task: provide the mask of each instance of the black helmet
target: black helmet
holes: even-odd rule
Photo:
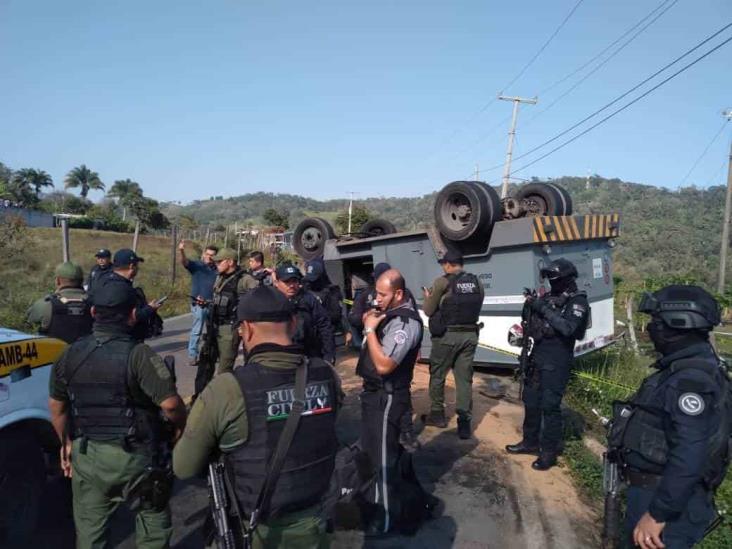
[[[558,258],[550,263],[547,267],[541,268],[540,273],[541,277],[549,280],[549,281],[566,278],[578,278],[578,272],[574,264],[568,260],[563,258]]]
[[[643,295],[638,308],[638,311],[659,317],[668,327],[679,330],[710,330],[721,321],[720,307],[716,300],[706,291],[698,286],[686,285],[669,285],[651,294],[647,292]]]

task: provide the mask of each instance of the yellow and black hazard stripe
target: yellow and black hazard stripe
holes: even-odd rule
[[[618,237],[620,233],[619,213],[613,214],[590,214],[582,216],[542,216],[533,218],[532,229],[533,242],[539,243],[606,238]]]

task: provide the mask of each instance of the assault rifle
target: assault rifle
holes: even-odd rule
[[[529,305],[529,298],[536,299],[538,296],[536,290],[528,288],[524,288],[523,293],[524,297],[527,298],[522,311],[522,318],[521,325],[523,330],[522,347],[521,353],[519,357],[519,374],[522,376],[524,383],[529,382],[534,374],[535,365],[532,354],[535,344],[534,334],[531,333],[533,311]]]
[[[620,496],[621,482],[619,471],[619,462],[616,450],[609,448],[603,455],[603,480],[604,502],[603,527],[601,540],[603,549],[618,549],[621,545],[621,500]],[[601,416],[597,410],[593,408],[593,412],[598,418],[603,426],[610,428],[611,422],[608,418]]]
[[[215,321],[215,312],[213,302],[208,300],[203,300],[203,305],[207,306],[208,312],[202,335],[199,344],[197,360],[198,364],[209,364],[213,367],[218,360],[219,356],[217,337],[217,327]]]
[[[225,466],[220,460],[209,464],[208,480],[209,492],[209,501],[214,529],[212,533],[218,549],[236,549],[234,533],[229,524],[229,499],[226,491],[225,482]]]

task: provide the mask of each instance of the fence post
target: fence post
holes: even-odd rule
[[[637,355],[639,354],[639,350],[633,319],[633,298],[631,294],[626,297],[626,312],[628,324],[628,329],[634,353]]]
[[[134,234],[133,239],[132,248],[134,252],[138,252],[137,251],[139,236],[140,226],[140,222],[141,221],[137,220],[135,226]]]
[[[171,260],[171,285],[175,283],[176,275],[176,268],[177,264],[176,260],[177,256],[177,226],[173,224],[171,231],[171,247],[172,251]]]
[[[70,248],[68,218],[61,218],[62,247],[63,262],[70,262]]]

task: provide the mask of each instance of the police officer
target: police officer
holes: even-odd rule
[[[315,295],[326,312],[331,323],[334,333],[343,333],[348,340],[350,331],[348,327],[348,322],[343,304],[343,294],[341,288],[337,285],[333,284],[328,275],[322,258],[317,258],[308,262],[306,266],[304,278],[304,288]]]
[[[331,364],[335,363],[335,342],[333,328],[326,312],[315,295],[303,288],[302,283],[303,275],[297,267],[291,264],[284,264],[277,268],[275,287],[293,303],[297,322],[293,340],[297,344],[303,346],[306,356],[322,358]]]
[[[106,547],[108,543],[108,521],[124,498],[125,489],[140,482],[151,467],[160,467],[160,447],[165,431],[161,413],[174,427],[173,440],[177,439],[185,426],[185,407],[176,392],[175,383],[163,360],[147,346],[136,341],[131,334],[135,322],[136,294],[129,284],[111,283],[95,289],[92,311],[95,319],[94,333],[69,346],[52,368],[49,384],[49,406],[53,425],[62,443],[61,463],[65,477],[71,477],[74,515],[78,548]],[[164,493],[157,492],[160,497],[145,498],[136,516],[136,546],[140,548],[162,548],[168,546],[172,531],[170,511]]]
[[[264,266],[264,254],[260,251],[253,251],[249,253],[248,258],[249,273],[258,281],[260,285],[265,285],[269,286],[272,285],[272,270]]]
[[[586,293],[578,290],[576,283],[577,270],[573,263],[563,258],[559,258],[540,270],[541,277],[549,280],[551,291],[543,297],[527,296],[523,311],[529,318],[527,336],[533,338],[533,371],[530,378],[525,381],[522,397],[525,407],[525,415],[523,423],[523,439],[519,443],[506,446],[506,451],[513,454],[538,454],[538,459],[531,464],[535,470],[546,470],[555,465],[562,445],[563,427],[560,405],[568,382],[573,361],[575,341],[584,337],[589,317],[589,306]]]
[[[272,287],[259,287],[241,297],[238,305],[239,333],[246,352],[245,366],[218,376],[209,384],[194,403],[187,428],[173,455],[174,473],[181,478],[190,478],[205,470],[213,455],[222,454],[242,517],[248,519],[252,514],[285,423],[292,407],[298,375],[305,374],[307,388],[304,411],[288,451],[268,508],[261,510],[261,522],[253,536],[253,547],[300,547],[315,548],[328,546],[324,525],[319,517],[320,503],[328,488],[337,448],[335,421],[338,407],[339,383],[334,369],[323,360],[304,356],[300,347],[293,344],[291,336],[295,328],[292,303]]]
[[[353,332],[353,346],[360,350],[361,342],[361,333],[363,329],[363,317],[365,313],[373,307],[376,296],[375,283],[382,274],[391,268],[390,264],[382,262],[375,265],[372,275],[373,279],[373,283],[368,288],[361,290],[355,298],[350,312],[348,316],[349,323]]]
[[[89,293],[94,302],[93,294],[101,287],[109,283],[116,283],[125,284],[133,288],[136,293],[136,322],[131,336],[141,343],[147,338],[162,333],[162,321],[157,312],[162,304],[155,301],[148,301],[142,288],[138,286],[133,287],[135,278],[139,272],[139,264],[144,262],[144,258],[140,257],[132,249],[121,249],[114,253],[111,271],[106,271],[98,275],[95,279],[93,287]]]
[[[714,517],[713,492],[725,476],[730,431],[729,382],[726,371],[709,342],[709,333],[720,321],[719,305],[710,294],[696,286],[670,285],[652,294],[646,294],[640,302],[639,311],[651,315],[647,330],[660,359],[652,365],[657,371],[646,379],[629,402],[617,404],[609,436],[609,449],[620,461],[621,474],[628,485],[627,496],[626,535],[629,542],[644,548],[689,548],[702,539],[706,528]]]
[[[92,268],[89,273],[86,284],[86,288],[87,292],[91,293],[94,283],[100,276],[111,271],[112,267],[112,255],[110,250],[102,248],[95,253],[96,264]]]
[[[395,526],[395,508],[401,507],[396,503],[401,494],[394,488],[399,479],[398,462],[400,454],[399,439],[403,416],[411,406],[410,388],[414,367],[421,344],[422,332],[422,322],[418,312],[406,298],[404,278],[398,270],[390,269],[383,273],[376,283],[376,296],[377,308],[366,313],[363,319],[365,340],[357,365],[357,374],[363,378],[363,391],[361,395],[361,442],[373,465],[378,471],[378,483],[371,501],[379,506],[377,514],[369,519],[367,534],[386,534]]]
[[[90,334],[92,330],[92,319],[87,294],[82,288],[83,274],[82,268],[71,262],[66,262],[58,265],[55,270],[55,283],[56,291],[36,301],[27,312],[27,323],[38,327],[39,333],[71,343],[83,336]]]
[[[232,370],[234,366],[239,349],[240,341],[236,328],[236,313],[240,296],[250,290],[259,286],[258,282],[238,265],[236,251],[228,248],[223,248],[217,252],[213,259],[218,273],[213,288],[212,315],[215,329],[218,351],[218,373]],[[205,363],[199,363],[195,381],[195,392],[196,398],[213,376],[215,364]]]
[[[455,379],[458,434],[461,439],[469,439],[471,434],[473,360],[478,341],[478,323],[485,290],[476,276],[463,270],[463,257],[459,252],[449,249],[439,261],[445,274],[434,281],[431,289],[423,289],[424,295],[423,310],[429,318],[429,327],[432,338],[432,347],[430,353],[430,377],[429,390],[432,410],[426,420],[427,424],[443,428],[447,426],[444,408],[444,389],[447,373],[452,367]]]

